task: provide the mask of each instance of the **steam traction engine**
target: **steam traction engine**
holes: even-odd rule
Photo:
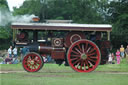
[[[110,33],[112,29],[112,27],[111,25],[107,25],[101,24],[103,25],[97,24],[80,24],[62,23],[12,23],[13,35],[13,41],[16,47],[27,47],[30,51],[29,53],[25,55],[23,61],[22,60],[23,67],[26,71],[31,72],[35,72],[40,70],[43,66],[44,62],[42,57],[45,55],[50,55],[52,59],[54,59],[57,64],[61,64],[64,60],[65,62],[65,64],[68,65],[74,70],[78,72],[90,72],[96,69],[100,62],[102,64],[106,63],[107,59],[108,51],[110,48],[110,41],[109,43],[110,37]]]

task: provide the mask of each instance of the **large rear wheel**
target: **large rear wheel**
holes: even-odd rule
[[[100,62],[100,55],[101,57],[99,49],[93,42],[88,40],[82,40],[84,39],[77,41],[71,45],[68,51],[67,58],[69,64],[75,71],[80,72],[90,72],[96,69],[97,65],[98,66]]]
[[[27,56],[26,54],[22,62],[23,67],[26,71],[31,72],[36,72],[40,70],[43,66],[44,62],[42,57],[38,54],[34,52],[30,52],[32,53],[28,53]]]

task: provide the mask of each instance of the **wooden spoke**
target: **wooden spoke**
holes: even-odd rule
[[[85,49],[83,44],[82,47],[82,52],[85,53]]]
[[[89,47],[86,52],[88,53],[91,48],[92,47]]]
[[[86,71],[86,66],[84,62],[84,71]]]
[[[70,56],[76,57],[80,57],[80,55],[72,55]]]
[[[76,58],[72,58],[71,61],[77,60],[78,58],[77,56]]]
[[[83,54],[76,48],[75,49],[79,54]]]
[[[88,56],[91,56],[96,54],[95,51],[94,53],[88,54]]]
[[[79,44],[77,45],[80,51],[82,52],[82,50]]]
[[[80,61],[79,63],[77,63],[76,67],[77,69],[80,64]]]
[[[96,61],[88,57],[87,59],[95,63]]]
[[[79,54],[79,53],[73,50],[71,51],[75,54]]]
[[[88,53],[93,53],[91,52],[95,51],[95,48],[91,49]]]
[[[80,59],[76,60],[74,63],[73,61],[73,65],[74,65],[80,61]]]

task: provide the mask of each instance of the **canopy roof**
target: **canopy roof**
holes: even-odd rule
[[[108,24],[82,24],[68,23],[12,23],[12,29],[19,29],[34,30],[58,30],[73,31],[112,31],[112,26]]]

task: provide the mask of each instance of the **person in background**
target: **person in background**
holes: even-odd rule
[[[112,56],[110,52],[108,62],[110,64],[112,64]]]
[[[17,52],[17,48],[16,46],[13,50],[13,55],[14,55],[12,64],[14,64],[18,63],[18,59]]]
[[[126,50],[125,48],[126,60],[128,64],[128,44]]]
[[[117,64],[120,64],[120,52],[117,48],[116,54]]]
[[[10,49],[9,47],[8,52],[9,58],[12,58],[12,46],[10,46]]]
[[[5,59],[5,64],[12,64],[12,60],[14,60],[10,57],[8,55]]]
[[[21,50],[21,63],[23,59],[23,58],[29,51],[29,49],[28,48],[24,46]]]
[[[17,48],[16,46],[13,50],[14,59],[15,58],[17,58]]]
[[[125,52],[123,45],[121,45],[120,50],[121,57],[124,58],[124,50]]]
[[[8,54],[5,59],[5,64],[11,64],[12,62],[12,56],[13,58],[12,53],[12,46],[10,46],[8,50]]]
[[[111,56],[112,56],[112,63],[115,64],[115,56],[113,52]]]

